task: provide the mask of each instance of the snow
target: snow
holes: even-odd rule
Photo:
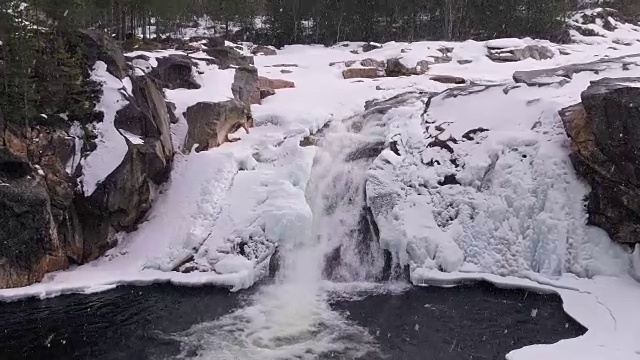
[[[121,134],[126,138],[134,145],[139,145],[144,144],[144,140],[141,136],[133,134],[125,130],[120,129]]]
[[[528,45],[524,40],[515,38],[504,38],[502,39],[498,39],[490,40],[485,43],[486,47],[490,49],[498,49],[519,48]]]
[[[557,111],[578,101],[590,82],[599,78],[640,76],[640,66],[604,66],[599,73],[581,72],[564,84],[539,87],[514,86],[514,71],[545,69],[640,53],[640,28],[621,23],[615,32],[603,32],[604,38],[587,38],[573,33],[578,43],[562,46],[534,39],[499,39],[488,42],[392,42],[365,54],[350,53],[363,43],[348,43],[346,47],[287,46],[275,55],[254,58],[261,76],[294,81],[295,89],[283,89],[252,108],[256,126],[247,135],[241,131],[233,135],[241,140],[201,153],[177,156],[172,178],[143,223],[103,257],[92,263],[48,275],[43,282],[25,288],[0,290],[0,299],[11,300],[28,296],[47,297],[64,293],[101,291],[118,285],[163,282],[186,285],[213,284],[237,290],[248,288],[264,275],[270,257],[278,247],[285,256],[285,280],[264,290],[256,304],[183,334],[185,342],[196,341],[203,328],[217,329],[206,337],[211,349],[226,351],[245,344],[247,357],[265,354],[242,335],[272,340],[279,335],[294,335],[324,324],[347,326],[326,307],[321,288],[322,259],[332,237],[348,234],[347,206],[339,208],[332,219],[318,219],[313,194],[336,185],[344,186],[366,178],[366,199],[380,230],[380,247],[390,250],[398,264],[408,265],[414,285],[452,285],[469,281],[486,280],[505,287],[515,287],[560,294],[567,313],[590,330],[583,336],[548,345],[534,345],[511,352],[507,359],[637,359],[640,352],[640,286],[632,277],[640,278],[640,245],[633,252],[613,243],[604,231],[587,225],[583,200],[589,189],[574,173],[569,157],[568,142]],[[100,107],[105,113],[105,121],[98,125],[99,149],[83,160],[85,193],[106,176],[126,149],[125,137],[133,142],[142,140],[113,128],[113,115],[125,102],[120,90],[127,86],[106,73],[106,65],[98,63],[92,75],[106,84]],[[187,131],[183,111],[197,102],[230,100],[234,69],[222,70],[199,59],[196,80],[203,88],[196,90],[166,90],[166,99],[176,104],[179,123],[171,127],[178,149]],[[329,62],[400,57],[409,64],[442,54],[442,47],[451,47],[452,62],[432,65],[425,76],[353,80],[343,80],[340,66],[329,67]],[[362,169],[354,164],[352,173],[341,174],[343,164],[320,148],[299,146],[300,140],[330,123],[329,131],[342,131],[337,148],[347,149],[367,141],[382,141],[388,148]],[[549,60],[494,63],[486,57],[487,48],[511,48],[534,44],[549,46],[558,55]],[[379,118],[361,117],[366,100],[390,98],[407,92],[412,92]],[[429,80],[434,74],[464,77],[471,85],[456,88]],[[144,72],[157,65],[157,58],[177,51],[142,53],[152,59],[139,67]],[[336,340],[326,332],[313,345],[332,350]],[[477,127],[489,130],[467,140],[462,135]],[[369,121],[357,135],[350,130],[358,120]],[[297,64],[286,75],[275,64]],[[619,46],[620,40],[636,39],[627,46]],[[304,353],[303,349],[291,349],[287,355]],[[398,154],[388,149],[393,141]],[[457,60],[472,60],[462,66]],[[239,322],[242,331],[233,332]]]
[[[92,70],[91,77],[94,81],[101,83],[103,87],[103,94],[95,109],[104,114],[103,121],[94,125],[94,130],[97,136],[96,142],[97,148],[81,161],[83,172],[80,180],[84,194],[88,197],[94,192],[98,185],[102,181],[118,167],[124,158],[128,150],[126,141],[114,125],[115,116],[118,111],[129,103],[122,93],[126,93],[126,82],[128,78],[123,82],[107,72],[107,66],[104,62],[98,61]]]

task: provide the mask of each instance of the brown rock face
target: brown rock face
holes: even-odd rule
[[[604,79],[594,82],[582,95],[582,103],[563,109],[560,113],[567,133],[571,140],[571,159],[578,174],[587,180],[592,189],[588,199],[589,223],[602,228],[617,242],[629,244],[640,243],[640,125],[640,86],[640,78],[627,79]]]
[[[342,74],[344,79],[365,78],[377,78],[384,77],[384,71],[380,71],[378,68],[372,67],[364,67],[360,68],[348,68],[343,70]]]
[[[48,192],[48,185],[45,181],[43,176],[26,161],[15,156],[9,152],[7,148],[0,147],[0,219],[2,219],[2,227],[0,231],[0,288],[24,286],[40,280],[47,272],[65,269],[68,265],[67,253],[75,254],[74,249],[67,249],[68,244],[62,243],[67,239],[59,236],[55,216],[52,212],[52,199]]]
[[[87,128],[82,137],[85,142],[82,149],[78,149],[69,124],[61,121],[33,125],[28,128],[22,123],[6,121],[0,115],[0,225],[0,288],[25,286],[41,280],[46,273],[67,268],[70,264],[82,264],[97,258],[115,245],[115,233],[134,229],[151,206],[157,186],[168,180],[174,152],[170,134],[171,107],[165,102],[163,92],[157,81],[148,76],[132,77],[132,96],[127,96],[128,104],[118,112],[114,122],[117,128],[138,136],[141,141],[134,144],[127,139],[128,152],[120,165],[102,181],[92,195],[86,196],[78,189],[77,178],[81,173],[79,155],[85,155],[96,147],[89,142],[93,136]],[[108,38],[92,32],[85,35],[90,59],[107,63],[109,72],[117,76],[126,74],[127,67],[119,47]]]
[[[281,79],[272,79],[260,76],[258,78],[258,84],[259,88],[263,89],[268,88],[276,90],[280,89],[289,88],[295,88],[295,83],[293,82]]]
[[[227,136],[243,127],[248,133],[248,129],[252,124],[250,110],[241,102],[235,99],[229,101],[213,103],[214,102],[200,102],[188,108],[185,115],[189,127],[185,143],[185,148],[188,152],[197,144],[196,151],[204,151],[221,145],[230,141]]]

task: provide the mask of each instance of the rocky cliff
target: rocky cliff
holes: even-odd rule
[[[640,78],[606,78],[593,82],[582,94],[582,103],[564,109],[560,112],[567,133],[571,140],[571,159],[576,170],[591,186],[587,207],[590,223],[604,229],[617,242],[630,245],[640,243],[640,126]]]
[[[95,260],[117,244],[120,233],[134,230],[151,207],[162,185],[169,180],[175,153],[179,150],[173,145],[184,141],[202,151],[228,141],[228,134],[242,127],[248,130],[252,123],[249,104],[260,102],[257,71],[252,66],[253,59],[221,44],[206,51],[211,54],[205,61],[221,68],[237,67],[232,98],[224,102],[192,105],[208,111],[196,117],[188,116],[194,109],[175,115],[175,105],[165,101],[164,89],[197,89],[201,87],[194,78],[198,65],[190,55],[159,55],[150,71],[140,71],[138,64],[151,59],[146,55],[127,59],[118,44],[103,34],[93,31],[84,31],[79,34],[84,46],[86,74],[102,86],[102,100],[96,99],[95,107],[98,121],[88,117],[84,123],[70,120],[62,114],[53,121],[30,123],[7,118],[0,113],[0,224],[0,288],[25,286],[42,280],[46,273]],[[122,142],[121,157],[113,156],[116,162],[93,185],[87,175],[89,165],[95,166],[98,151],[108,155],[113,141]],[[171,125],[183,117],[192,129],[213,129],[211,133],[190,131],[187,139],[172,139]],[[116,107],[110,108],[103,105],[114,96]],[[113,129],[111,138],[101,133],[110,125]],[[228,108],[233,105],[233,112],[218,110]],[[96,75],[101,66],[105,73]],[[93,165],[86,160],[94,156]]]

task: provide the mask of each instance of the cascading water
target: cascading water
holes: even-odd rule
[[[213,322],[199,325],[176,336],[183,344],[183,357],[203,359],[238,359],[337,358],[346,359],[377,358],[374,338],[364,329],[348,321],[340,314],[330,310],[323,280],[346,282],[375,281],[385,276],[385,258],[376,238],[376,230],[369,217],[364,190],[368,167],[384,147],[384,129],[380,122],[370,120],[380,120],[380,116],[367,117],[356,117],[341,123],[334,123],[325,133],[320,143],[305,196],[312,215],[308,233],[302,234],[292,242],[280,244],[279,255],[280,268],[273,285],[264,286],[254,297],[252,304]]]
[[[370,152],[380,152],[380,139],[347,131],[344,126],[336,126],[337,128],[323,139],[315,162],[307,197],[314,215],[314,225],[313,232],[322,247],[322,251],[326,256],[323,274],[326,279],[343,282],[364,281],[380,281],[384,276],[384,258],[378,242],[375,226],[370,217],[370,212],[366,204],[365,183],[368,169],[375,156],[372,159]]]

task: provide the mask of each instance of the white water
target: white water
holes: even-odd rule
[[[348,321],[340,314],[331,310],[328,301],[328,290],[323,281],[326,256],[339,247],[341,259],[333,264],[333,277],[343,281],[359,281],[375,278],[385,264],[377,241],[366,240],[364,247],[359,245],[359,237],[366,235],[368,229],[361,230],[365,198],[364,188],[367,169],[373,159],[345,160],[346,156],[364,145],[381,140],[379,136],[363,131],[359,134],[352,133],[345,124],[334,124],[318,149],[306,196],[313,220],[308,224],[308,232],[280,245],[280,267],[274,284],[265,286],[253,296],[250,305],[212,322],[199,325],[176,336],[183,344],[183,357],[199,359],[299,359],[337,358],[345,359],[370,358],[377,352],[373,338],[366,330]],[[363,251],[373,255],[362,257]]]

